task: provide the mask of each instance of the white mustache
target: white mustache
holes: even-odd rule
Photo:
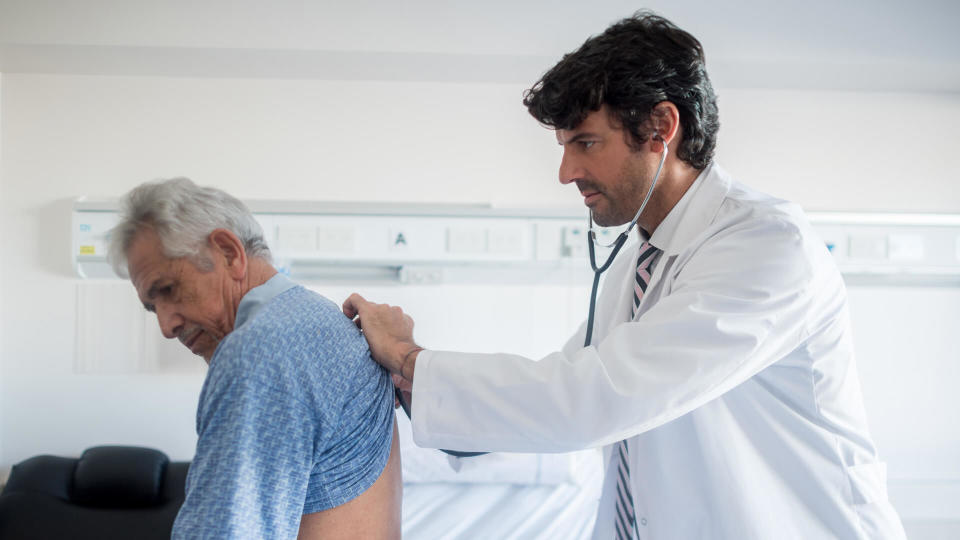
[[[199,327],[191,327],[193,328],[182,330],[178,336],[177,336],[179,341],[186,346],[186,344],[198,334],[203,330]]]

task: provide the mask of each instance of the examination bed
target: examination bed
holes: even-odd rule
[[[409,420],[398,414],[404,472],[403,537],[408,540],[493,538],[502,539],[576,539],[590,538],[602,483],[600,450],[563,454],[492,454],[470,458],[449,458],[438,451],[418,448],[411,441]]]

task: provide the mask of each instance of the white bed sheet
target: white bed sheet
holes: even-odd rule
[[[589,538],[592,530],[602,485],[602,454],[599,449],[565,454],[522,454],[498,453],[472,458],[453,459],[437,450],[417,447],[413,442],[410,421],[398,410],[397,419],[404,479],[403,520],[403,537],[408,540],[480,539],[525,539],[575,540]]]
[[[433,483],[405,483],[404,488],[403,511],[403,537],[410,540],[479,539],[531,539],[572,540],[589,538],[593,526],[602,484],[602,472],[598,457],[596,466],[585,469],[579,483],[563,483],[548,485],[437,482]]]

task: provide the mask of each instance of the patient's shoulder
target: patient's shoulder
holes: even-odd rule
[[[229,357],[235,369],[265,368],[270,365],[283,370],[292,368],[320,370],[330,377],[349,375],[351,371],[370,362],[369,350],[365,339],[356,327],[334,303],[324,297],[301,286],[297,286],[277,295],[252,318],[225,338],[217,355]]]
[[[231,384],[244,380],[248,384],[268,387],[289,399],[299,399],[329,422],[340,420],[333,411],[349,411],[351,402],[366,404],[392,402],[392,386],[388,374],[372,360],[366,340],[357,328],[333,302],[298,285],[278,295],[257,313],[255,317],[227,336],[211,364],[210,376]]]
[[[288,290],[271,300],[250,322],[239,329],[238,338],[245,341],[253,340],[262,343],[270,343],[272,351],[279,349],[291,352],[348,354],[354,356],[370,356],[366,342],[359,330],[332,301],[301,286],[297,286]]]

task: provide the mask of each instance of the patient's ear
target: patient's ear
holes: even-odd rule
[[[219,258],[223,263],[231,277],[238,280],[243,278],[246,274],[247,266],[247,259],[243,243],[234,233],[226,229],[219,228],[210,233],[208,237],[208,242],[212,257]]]

